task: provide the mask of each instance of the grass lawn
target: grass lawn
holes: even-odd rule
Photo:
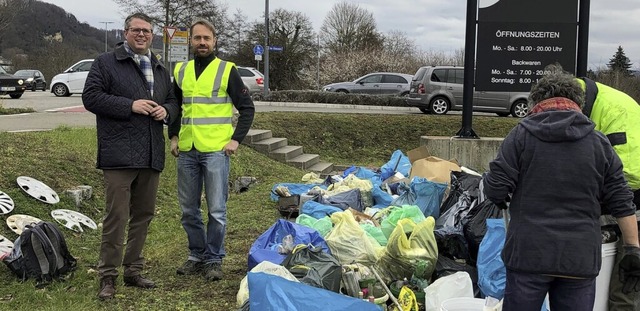
[[[152,222],[144,253],[146,260],[145,274],[157,283],[157,289],[146,290],[124,287],[121,278],[117,281],[117,297],[111,301],[103,302],[97,300],[98,276],[95,269],[98,259],[101,230],[86,229],[84,233],[78,234],[63,228],[71,252],[78,260],[78,269],[65,281],[52,284],[43,289],[36,289],[32,280],[20,284],[7,267],[0,267],[0,310],[236,310],[235,298],[240,281],[246,274],[248,250],[255,239],[279,218],[269,197],[272,185],[279,182],[298,182],[305,172],[274,161],[242,145],[240,151],[232,160],[230,181],[240,176],[254,176],[260,181],[247,192],[239,194],[231,193],[228,202],[228,224],[226,240],[227,256],[222,266],[226,277],[220,282],[208,283],[198,276],[177,276],[175,270],[187,257],[186,236],[180,224],[180,213],[176,196],[176,160],[167,153],[166,167],[161,177],[156,216]],[[12,213],[0,216],[2,224],[10,214],[27,214],[53,222],[50,213],[54,209],[67,209],[76,210],[100,222],[104,212],[104,190],[101,171],[95,168],[96,139],[94,129],[73,129],[62,127],[53,131],[25,133],[0,133],[0,190],[12,197],[16,207]],[[303,145],[306,153],[318,153],[325,160],[344,165],[352,164],[378,166],[386,162],[395,149],[406,151],[417,147],[420,135],[454,136],[461,124],[461,116],[332,114],[276,112],[257,114],[254,129],[271,129],[275,136],[288,138],[290,144]],[[58,192],[62,198],[60,203],[51,206],[29,197],[18,188],[16,181],[17,176],[29,176],[42,181]],[[513,118],[475,117],[474,129],[478,135],[504,137],[518,120]],[[89,185],[93,187],[93,198],[76,207],[63,191],[78,185]],[[18,236],[0,224],[0,234],[12,240]]]

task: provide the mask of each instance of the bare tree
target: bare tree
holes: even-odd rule
[[[227,5],[219,4],[214,0],[112,0],[116,3],[121,6],[123,12],[142,12],[150,16],[153,20],[155,25],[161,29],[167,26],[188,27],[195,18],[205,18],[213,23],[218,33],[225,33]],[[218,50],[222,47],[217,46]],[[164,55],[165,59],[168,55]]]
[[[6,29],[13,21],[16,16],[23,10],[27,9],[33,0],[0,0],[0,37],[2,34],[2,30]]]
[[[232,18],[228,20],[226,31],[225,33],[221,35],[219,41],[221,40],[225,42],[226,49],[222,52],[232,57],[235,57],[240,54],[242,48],[242,44],[246,39],[250,30],[250,27],[246,21],[247,20],[247,16],[243,14],[241,9],[237,9]]]
[[[382,37],[377,31],[376,21],[372,13],[360,7],[356,4],[345,2],[336,3],[324,19],[321,29],[325,47],[331,52],[335,52],[340,53],[358,51],[366,48],[371,48],[378,49],[382,44]]]

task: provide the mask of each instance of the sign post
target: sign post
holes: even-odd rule
[[[253,50],[255,58],[255,59],[257,63],[256,69],[260,70],[259,69],[259,64],[262,59],[262,56],[264,52],[264,49],[262,45],[258,44],[254,46]]]

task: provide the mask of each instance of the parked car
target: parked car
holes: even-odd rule
[[[417,107],[424,113],[429,113],[441,115],[453,110],[462,110],[463,106],[462,99],[463,94],[464,68],[452,66],[425,66],[418,69],[412,80],[409,95],[406,99],[407,105]],[[527,115],[529,108],[527,101],[529,92],[510,92],[478,91],[474,90],[473,111],[484,112],[493,112],[501,116],[512,116],[521,118]]]
[[[376,73],[371,73],[361,77],[351,82],[342,82],[330,84],[323,87],[323,91],[350,93],[356,93],[376,95],[389,95],[406,96],[409,92],[409,83],[413,77],[407,74],[386,72],[378,72]]]
[[[262,73],[256,69],[252,67],[245,67],[237,66],[237,69],[243,81],[250,93],[250,94],[261,93],[264,91],[264,77]]]
[[[5,71],[3,67],[0,66],[0,95],[6,95],[8,94],[11,98],[16,99],[20,98],[23,94],[26,88],[25,84],[23,79],[16,76],[10,74]]]
[[[51,92],[57,96],[69,96],[75,93],[82,93],[87,76],[94,60],[92,59],[85,59],[76,63],[64,71],[64,72],[53,77],[51,81]]]
[[[41,89],[42,91],[46,91],[47,84],[44,75],[39,70],[29,69],[23,69],[15,72],[14,75],[24,79],[26,87],[26,89],[30,89],[34,91]]]

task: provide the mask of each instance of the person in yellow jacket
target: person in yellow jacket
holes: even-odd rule
[[[623,172],[630,187],[634,192],[634,202],[637,208],[640,204],[640,105],[628,95],[609,86],[582,77],[578,82],[582,85],[585,91],[585,104],[582,112],[596,124],[595,129],[606,135],[623,164]],[[620,239],[616,260],[609,287],[609,311],[630,310],[640,310],[640,294],[622,283],[618,272],[621,259],[624,253],[624,246]],[[603,225],[611,224],[607,220],[603,218]],[[640,289],[639,279],[636,286]]]
[[[171,153],[178,158],[178,198],[182,213],[182,224],[187,234],[189,254],[185,263],[176,270],[178,275],[203,274],[206,280],[213,281],[222,279],[222,261],[225,256],[224,240],[226,228],[226,203],[228,195],[229,157],[234,154],[251,127],[255,110],[253,102],[246,87],[233,63],[216,58],[214,51],[217,39],[214,26],[207,20],[201,19],[194,22],[190,29],[191,36],[190,43],[194,56],[193,60],[177,64],[174,70],[174,87],[177,99],[181,106],[181,117],[169,126],[169,136],[171,140]],[[203,184],[206,200],[208,220],[205,228],[200,207]],[[232,123],[234,106],[239,111],[238,125],[234,129]]]

